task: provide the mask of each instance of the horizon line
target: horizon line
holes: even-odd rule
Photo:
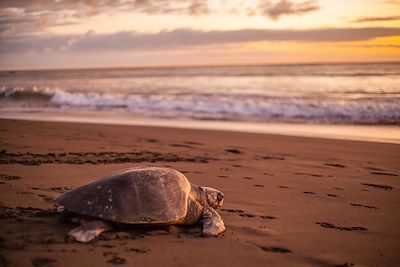
[[[51,71],[65,71],[88,70],[98,70],[121,69],[148,69],[181,68],[203,68],[208,67],[212,68],[233,67],[246,67],[269,66],[277,66],[316,65],[341,65],[372,64],[400,64],[400,60],[386,61],[353,61],[313,62],[293,62],[271,63],[245,63],[207,64],[162,64],[134,65],[101,65],[85,66],[63,67],[18,68],[13,69],[13,68],[6,69],[0,68],[0,72],[8,72]]]

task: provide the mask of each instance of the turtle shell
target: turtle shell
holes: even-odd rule
[[[173,224],[182,221],[185,217],[187,213],[187,208],[188,198],[191,191],[191,184],[184,175],[177,171],[169,168],[145,167],[136,167],[110,174],[91,183],[84,185],[62,195],[56,199],[57,203],[63,206],[68,210],[80,214],[95,217],[105,220],[115,222],[131,224]]]

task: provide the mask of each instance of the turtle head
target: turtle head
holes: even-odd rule
[[[224,201],[224,194],[221,192],[213,188],[205,187],[201,187],[203,190],[205,194],[206,199],[208,203],[212,208],[216,208],[222,206]]]

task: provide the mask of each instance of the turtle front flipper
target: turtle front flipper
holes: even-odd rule
[[[227,230],[226,229],[226,228],[223,221],[221,217],[212,207],[208,206],[203,208],[203,235],[206,236],[217,236]]]
[[[110,224],[100,220],[96,220],[98,221],[93,221],[86,223],[83,224],[78,227],[75,228],[68,233],[69,236],[71,236],[77,241],[81,242],[86,243],[94,239],[103,232],[106,231],[112,230],[112,226]]]

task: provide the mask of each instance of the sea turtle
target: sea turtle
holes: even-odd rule
[[[191,183],[183,174],[171,168],[151,167],[134,167],[110,174],[59,196],[55,201],[66,211],[79,216],[84,215],[87,219],[81,225],[70,231],[68,235],[81,242],[89,242],[103,232],[111,230],[116,225],[121,224],[144,225],[188,225],[197,224],[202,218],[203,228],[203,234],[207,236],[216,236],[226,230],[222,217],[214,209],[221,206],[224,200],[224,193],[212,188],[199,186]]]

